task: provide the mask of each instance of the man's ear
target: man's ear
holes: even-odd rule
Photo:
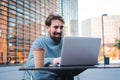
[[[49,30],[49,26],[46,26],[47,32]]]

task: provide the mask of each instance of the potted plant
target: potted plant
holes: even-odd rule
[[[115,45],[114,46],[118,48],[120,51],[120,40],[116,39],[115,41]]]
[[[115,45],[114,45],[119,51],[119,55],[120,53],[120,40],[116,39],[115,41]]]

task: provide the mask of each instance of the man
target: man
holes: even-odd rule
[[[56,64],[60,63],[60,59],[62,44],[62,39],[64,22],[63,18],[59,15],[49,15],[45,22],[46,28],[48,32],[48,36],[43,37],[36,39],[33,43],[31,47],[29,57],[28,55],[28,60],[25,65],[26,66],[33,66],[34,68],[34,59],[33,50],[36,48],[41,48],[45,49],[45,59],[44,63],[45,65],[48,64]],[[30,77],[27,75],[32,74],[34,80],[57,80],[57,75],[55,73],[44,71],[29,71],[29,74],[25,72],[25,75],[24,76],[26,79]]]

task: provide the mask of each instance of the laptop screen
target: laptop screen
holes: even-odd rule
[[[84,37],[64,37],[63,42],[61,54],[61,61],[60,66],[74,66],[89,65],[93,65],[97,64],[98,60],[98,56],[100,47],[101,40],[100,38]]]

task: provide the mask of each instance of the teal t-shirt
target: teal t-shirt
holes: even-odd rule
[[[31,47],[27,62],[26,62],[25,66],[34,66],[34,57],[33,50],[36,48],[41,48],[45,49],[45,59],[44,64],[48,63],[52,63],[53,62],[53,58],[56,58],[61,56],[62,41],[61,39],[61,42],[58,44],[57,44],[49,37],[51,36],[44,36],[46,37],[39,38],[34,41]]]
[[[30,51],[27,62],[23,65],[25,66],[34,67],[34,57],[33,50],[37,48],[44,48],[45,50],[45,59],[44,64],[51,63],[53,62],[53,58],[56,58],[61,56],[61,51],[63,38],[59,44],[57,44],[48,36],[45,37],[39,38],[37,39],[32,43]],[[58,80],[57,75],[55,73],[41,70],[33,71],[29,70],[31,71],[24,71],[23,75],[23,79],[27,80],[31,79],[31,75],[33,79],[34,80],[44,80],[42,79],[47,80]]]

